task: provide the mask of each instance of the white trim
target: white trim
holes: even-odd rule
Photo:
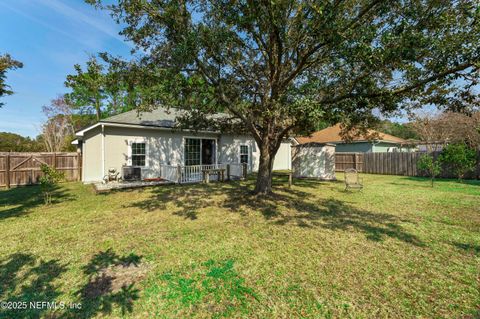
[[[292,170],[292,145],[290,144],[288,148],[288,169],[291,170]]]
[[[182,162],[183,160],[183,165],[186,165],[185,152],[185,140],[188,139],[210,140],[214,140],[214,163],[212,164],[218,164],[218,138],[216,137],[210,137],[190,136],[183,136],[182,139],[182,151],[183,155]],[[202,144],[200,141],[200,164],[198,165],[203,165],[202,162]]]
[[[87,143],[83,143],[82,147],[82,151],[81,153],[82,157],[81,166],[82,164],[81,171],[81,178],[82,182],[85,182],[85,167],[86,153],[86,149]]]
[[[242,146],[246,146],[247,147],[247,151],[248,161],[247,166],[248,164],[248,168],[250,171],[252,164],[252,149],[251,145],[244,143],[245,144],[240,144],[239,146],[238,159],[238,163],[241,164],[241,157],[242,153],[241,152],[241,148]]]
[[[132,163],[132,143],[144,143],[145,145],[145,165],[143,166],[134,166],[136,167],[145,168],[149,167],[148,163],[149,157],[149,145],[146,138],[144,137],[136,137],[134,138],[129,138],[128,140],[127,163],[128,166],[133,166]]]
[[[166,130],[170,131],[175,130],[187,132],[209,133],[212,134],[218,134],[221,132],[215,131],[197,131],[188,129],[174,128],[163,127],[153,126],[149,126],[138,124],[125,124],[119,123],[101,122],[97,122],[97,123],[83,129],[74,134],[78,137],[82,137],[84,134],[86,132],[101,125],[113,127],[132,128],[138,128],[158,130]]]
[[[102,137],[101,142],[101,146],[102,164],[102,175],[101,173],[102,179],[105,174],[105,138],[104,125],[102,125],[101,128],[101,137]]]

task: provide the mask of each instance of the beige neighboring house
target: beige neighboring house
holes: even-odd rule
[[[202,165],[232,164],[237,166],[242,163],[246,163],[249,171],[257,171],[260,157],[259,149],[252,136],[225,134],[213,131],[179,130],[176,119],[183,114],[181,110],[159,108],[153,111],[140,113],[134,110],[106,118],[88,127],[76,132],[78,147],[82,153],[82,181],[86,183],[101,181],[111,168],[123,173],[125,168],[136,168],[141,170],[141,179],[162,177],[162,169],[168,169],[175,166],[190,167]],[[291,141],[286,140],[282,144],[276,156],[274,164],[274,170],[291,169]]]

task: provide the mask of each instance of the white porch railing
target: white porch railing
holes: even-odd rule
[[[194,183],[203,181],[203,171],[206,170],[221,169],[225,169],[225,173],[224,175],[226,179],[230,179],[232,177],[238,178],[242,178],[246,177],[247,167],[243,164],[238,164],[221,164],[201,165],[181,166],[165,165],[161,165],[160,172],[163,179],[174,182],[179,183]],[[214,174],[210,174],[210,180],[214,180],[219,177]]]
[[[161,170],[160,174],[163,179],[174,182],[177,182],[177,166],[167,165],[161,165],[160,171]]]

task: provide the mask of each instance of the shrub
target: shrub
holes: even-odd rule
[[[52,167],[51,167],[43,163],[40,168],[43,174],[40,178],[40,183],[42,192],[44,196],[44,200],[47,205],[51,203],[52,196],[56,188],[58,183],[64,179],[64,173],[58,171]]]
[[[423,154],[420,158],[417,164],[418,169],[425,171],[430,178],[431,180],[431,185],[433,188],[433,185],[435,177],[439,175],[441,171],[441,166],[439,161],[438,160],[434,160],[433,156],[428,154]]]
[[[440,155],[440,159],[442,162],[450,167],[459,180],[463,178],[467,172],[471,171],[475,168],[476,162],[476,153],[474,149],[470,148],[464,143],[458,143],[456,144],[450,144],[445,147]]]

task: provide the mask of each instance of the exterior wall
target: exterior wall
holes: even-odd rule
[[[397,152],[409,152],[415,149],[405,148],[404,146],[402,149],[399,144],[381,142],[374,144],[370,142],[357,142],[355,143],[340,143],[336,144],[336,152],[366,152],[364,153],[371,152],[388,152],[390,148],[397,147]]]
[[[295,153],[293,162],[294,176],[298,178],[315,178],[329,180],[335,180],[335,146],[325,145],[323,146],[296,146],[294,152]]]
[[[249,169],[251,171],[257,171],[259,165],[260,153],[257,145],[254,139],[250,137],[246,136],[242,136],[222,135],[219,141],[219,145],[220,153],[218,157],[218,163],[240,163],[240,145],[249,145],[249,160],[250,158]]]
[[[363,142],[358,142],[356,143],[340,143],[336,144],[336,152],[371,152],[372,150],[372,145],[371,143]]]
[[[380,143],[373,145],[373,152],[386,152],[393,147],[398,147],[398,145],[397,144],[385,143],[381,143],[380,141]]]
[[[211,138],[216,140],[217,144],[216,154],[218,163],[240,163],[240,145],[249,145],[250,159],[249,171],[258,171],[260,152],[253,138],[246,136],[221,135],[212,133],[198,133],[167,130],[136,128],[127,128],[104,126],[104,138],[105,158],[102,166],[102,131],[100,127],[85,133],[84,140],[83,167],[84,175],[82,181],[87,182],[100,181],[111,167],[121,172],[123,166],[129,165],[129,144],[136,141],[146,143],[146,164],[142,169],[142,177],[147,178],[160,177],[160,165],[184,165],[184,138]],[[274,169],[291,169],[290,150],[290,143],[282,143],[274,163]]]
[[[114,168],[121,171],[122,166],[129,166],[129,143],[136,142],[146,142],[146,158],[145,165],[142,169],[142,177],[149,178],[159,177],[160,169],[160,165],[164,164],[171,165],[183,165],[184,153],[183,142],[185,137],[194,137],[217,138],[216,134],[208,134],[196,135],[192,133],[176,132],[169,130],[145,129],[137,128],[105,127],[105,169]]]
[[[273,168],[273,170],[280,170],[291,169],[291,162],[292,157],[291,148],[291,143],[289,142],[283,142],[280,147],[275,157]]]
[[[89,182],[98,180],[102,178],[102,140],[101,129],[102,128],[98,127],[85,133],[84,138],[82,149],[82,181]]]

